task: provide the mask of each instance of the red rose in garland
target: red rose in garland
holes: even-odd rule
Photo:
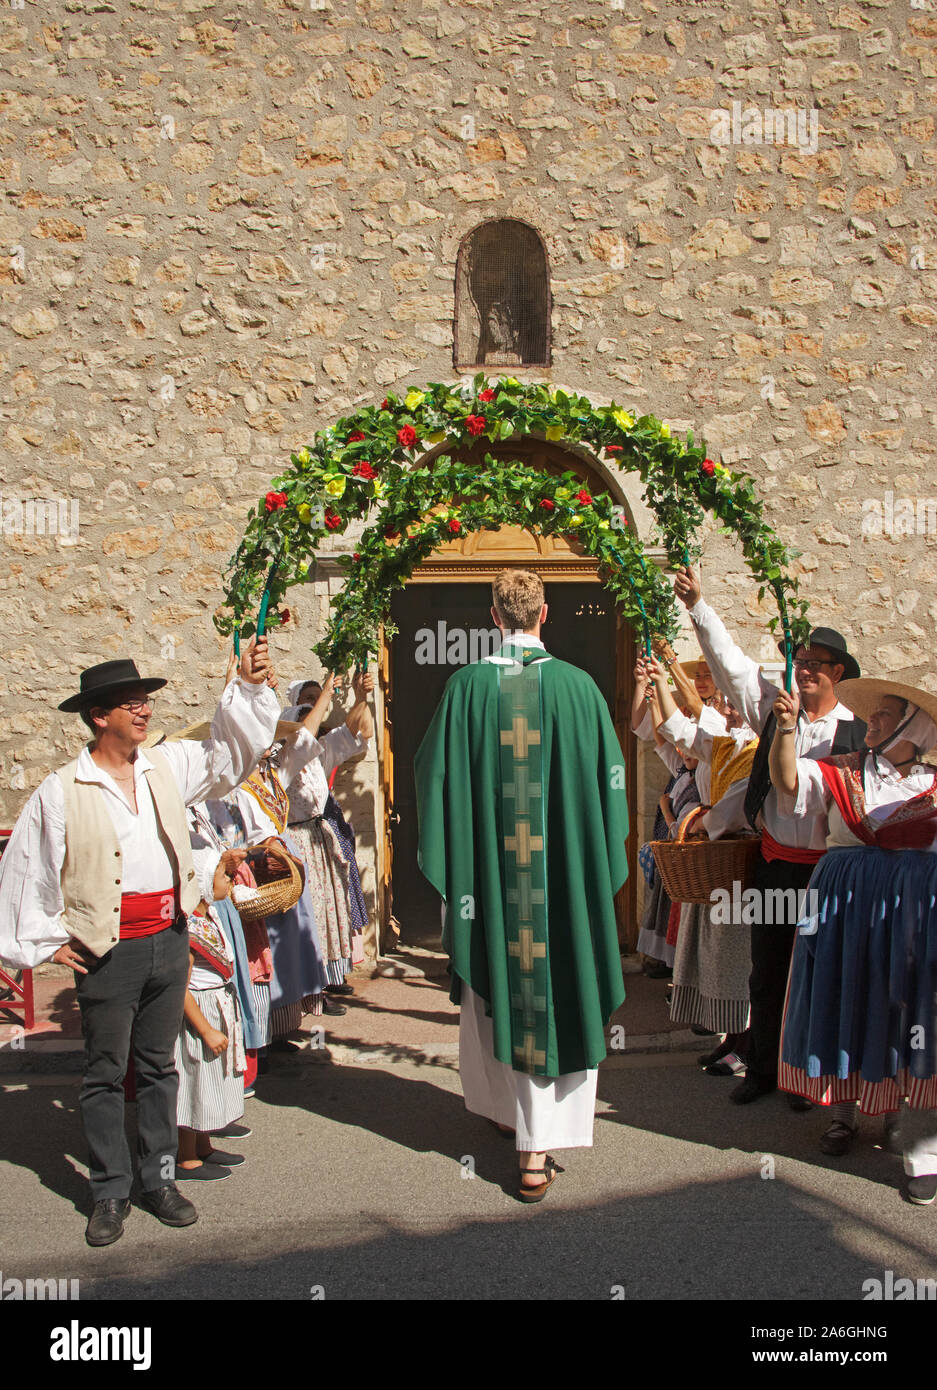
[[[327,529],[334,531],[340,528],[342,524],[341,517],[334,512],[330,507],[325,513],[324,519]]]
[[[265,501],[265,510],[269,513],[285,508],[287,505],[287,494],[284,492],[271,491],[266,494]]]
[[[483,415],[478,415],[470,414],[465,421],[468,432],[472,435],[477,437],[483,433],[486,427],[486,417]]]
[[[487,403],[491,401],[495,398],[495,392],[493,388],[489,388],[479,394],[478,398],[480,402]]]
[[[352,471],[352,476],[361,477],[367,480],[371,480],[376,478],[377,474],[374,468],[366,461],[357,462]]]
[[[591,504],[592,498],[586,489],[582,489],[575,494],[575,498],[583,505]]]
[[[461,522],[456,518],[451,518],[448,523],[448,528],[451,533],[458,534],[461,530]]]
[[[715,471],[715,465],[712,459],[705,458],[701,466],[702,471],[708,476],[712,476]]]
[[[384,398],[381,405],[381,410],[384,411],[390,410],[388,398]]]
[[[539,503],[540,507],[548,511],[552,511],[555,510],[555,503],[549,498],[542,498]]]
[[[606,452],[611,453],[615,453],[622,452],[622,446],[616,445],[606,445]]]
[[[401,428],[397,434],[397,438],[402,447],[406,449],[410,449],[416,444],[418,435],[412,426],[406,425]]]
[[[365,440],[366,437],[363,431],[355,431],[348,435],[347,442],[348,444],[358,442]]]

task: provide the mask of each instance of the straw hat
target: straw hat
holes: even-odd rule
[[[679,663],[684,672],[692,681],[698,674],[700,666],[706,664],[708,669],[708,663],[702,658],[698,658],[690,660],[682,660],[678,658]]]
[[[837,697],[849,710],[865,722],[878,705],[882,696],[892,696],[905,700],[918,707],[937,724],[937,695],[930,693],[900,682],[878,678],[856,678],[841,680],[835,688]]]

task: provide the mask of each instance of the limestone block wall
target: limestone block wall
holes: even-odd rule
[[[81,728],[53,710],[84,666],[122,652],[171,681],[158,722],[183,725],[210,706],[225,662],[210,620],[249,502],[315,429],[392,388],[452,377],[453,278],[459,240],[483,219],[515,216],[537,228],[549,252],[553,298],[553,369],[529,373],[702,430],[712,449],[757,476],[773,524],[803,552],[797,566],[819,620],[843,629],[865,665],[934,687],[935,558],[927,497],[936,496],[933,374],[937,292],[937,13],[927,0],[685,0],[579,0],[571,6],[535,0],[508,7],[490,0],[266,0],[245,7],[198,0],[17,0],[1,12],[0,399],[3,663],[0,667],[0,814],[8,822],[43,775],[80,744]],[[754,654],[762,653],[767,616],[732,544],[707,536],[705,588]],[[305,628],[276,638],[284,678],[299,674],[322,621],[315,594],[297,605]]]

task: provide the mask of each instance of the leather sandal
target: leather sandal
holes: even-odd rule
[[[544,1167],[538,1168],[520,1169],[521,1178],[526,1174],[544,1174],[544,1181],[534,1186],[524,1186],[522,1179],[519,1183],[518,1194],[520,1201],[527,1203],[534,1203],[542,1201],[558,1174],[565,1171],[562,1167],[556,1164],[551,1155],[547,1154],[545,1158]]]

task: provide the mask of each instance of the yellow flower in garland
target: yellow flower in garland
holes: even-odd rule
[[[441,442],[446,438],[446,434],[444,430],[437,430],[427,436],[428,442],[433,443]]]
[[[570,526],[577,527],[581,525],[583,520],[582,516],[578,514],[574,514],[570,519]]]
[[[565,433],[565,427],[562,425],[548,426],[545,432],[547,441],[556,441],[562,439]]]
[[[613,412],[612,417],[621,428],[627,430],[634,426],[634,419],[629,413],[622,409],[618,409]]]
[[[725,478],[729,478],[732,476],[730,470],[720,463],[716,463],[714,469],[715,473],[719,476]]]
[[[373,480],[372,486],[374,498],[381,498],[384,494],[385,486],[382,480],[378,478]]]
[[[405,404],[407,408],[412,411],[421,405],[425,399],[425,393],[412,388],[405,396]]]
[[[325,484],[325,492],[332,497],[339,498],[343,495],[346,488],[346,479],[343,475],[332,479]]]
[[[310,505],[304,502],[297,507],[297,516],[300,522],[305,525],[309,525],[311,521],[312,513]]]
[[[555,499],[561,501],[565,501],[569,499],[571,495],[570,489],[565,487],[559,487],[555,490],[554,495]]]
[[[610,530],[610,525],[609,521],[605,520],[598,521],[598,529],[605,530]]]
[[[666,423],[661,423],[660,430],[661,437],[669,439],[671,435],[670,427]]]
[[[309,463],[311,459],[311,455],[308,449],[302,448],[296,455],[297,460],[303,465],[305,465]]]

